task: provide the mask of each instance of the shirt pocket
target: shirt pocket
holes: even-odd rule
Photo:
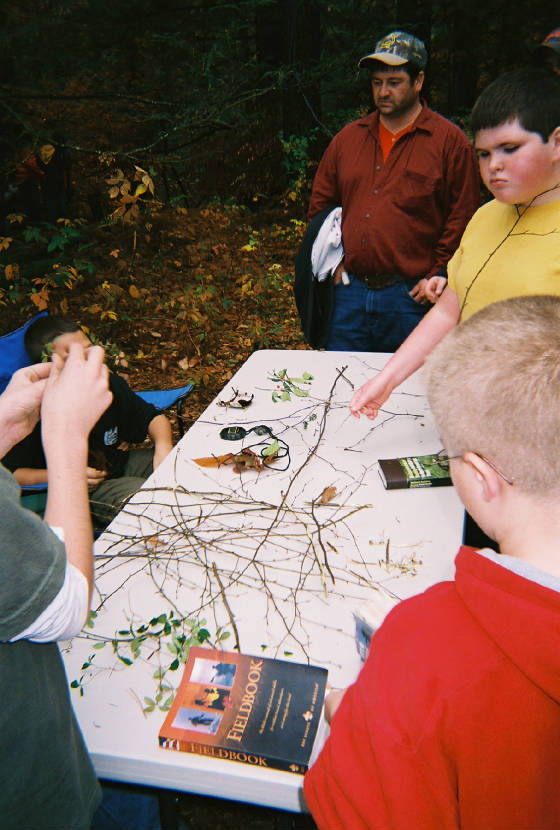
[[[413,209],[422,208],[422,212],[426,211],[430,203],[436,201],[437,196],[438,180],[432,177],[424,175],[418,172],[410,170],[405,170],[396,189],[395,197],[395,201],[397,205],[407,212]]]

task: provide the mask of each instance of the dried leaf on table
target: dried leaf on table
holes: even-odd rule
[[[337,492],[337,488],[333,486],[324,488],[318,500],[320,504],[325,504],[329,503],[333,499]]]
[[[219,467],[228,463],[232,463],[233,456],[232,452],[224,455],[219,456],[201,457],[192,460],[201,467]]]
[[[261,457],[249,448],[235,454],[231,453],[219,456],[202,457],[192,460],[200,466],[209,468],[213,467],[217,468],[225,465],[232,464],[235,472],[240,473],[248,469],[255,469],[259,471],[275,460],[276,455],[270,455],[263,461]]]

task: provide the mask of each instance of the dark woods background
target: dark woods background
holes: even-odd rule
[[[331,136],[348,120],[371,110],[368,74],[357,69],[357,61],[388,31],[402,27],[425,40],[430,55],[425,90],[429,104],[442,113],[464,124],[478,91],[501,71],[529,62],[534,48],[560,20],[549,0],[423,0],[346,0],[337,3],[326,0],[85,0],[12,0],[4,3],[0,43],[0,167],[5,180],[9,180],[21,149],[62,140],[71,150],[78,193],[78,214],[97,219],[104,212],[96,197],[96,179],[103,164],[134,162],[152,173],[159,200],[181,200],[187,206],[200,205],[217,198],[254,206],[287,190],[291,201],[304,207],[315,164]]]

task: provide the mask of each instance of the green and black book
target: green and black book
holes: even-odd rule
[[[379,459],[379,473],[386,489],[414,488],[451,485],[452,483],[447,459],[436,454],[427,455],[399,457],[390,459]]]
[[[301,775],[307,770],[322,711],[327,679],[327,669],[288,661],[223,651],[202,647],[192,647],[176,697],[159,733],[159,745],[164,748],[244,763],[263,768],[271,767]]]

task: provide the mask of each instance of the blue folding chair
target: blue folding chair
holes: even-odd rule
[[[1,337],[0,338],[0,394],[4,391],[15,371],[29,364],[29,360],[24,345],[24,335],[26,330],[31,324],[41,317],[46,316],[44,311],[37,314],[17,329]]]
[[[34,321],[47,314],[47,312],[40,312],[17,329],[5,335],[0,337],[0,394],[4,391],[14,372],[30,363],[24,344],[25,331]],[[175,405],[178,425],[181,436],[185,433],[183,414],[183,406],[193,387],[192,383],[179,388],[162,390],[149,390],[135,391],[141,398],[162,411],[166,410]],[[22,488],[22,504],[39,513],[44,507],[46,499],[46,485],[34,485]]]
[[[144,400],[162,411],[166,410],[175,405],[178,426],[181,436],[185,433],[183,414],[183,407],[186,400],[194,387],[192,383],[185,386],[173,389],[161,390],[136,390],[136,394]]]

